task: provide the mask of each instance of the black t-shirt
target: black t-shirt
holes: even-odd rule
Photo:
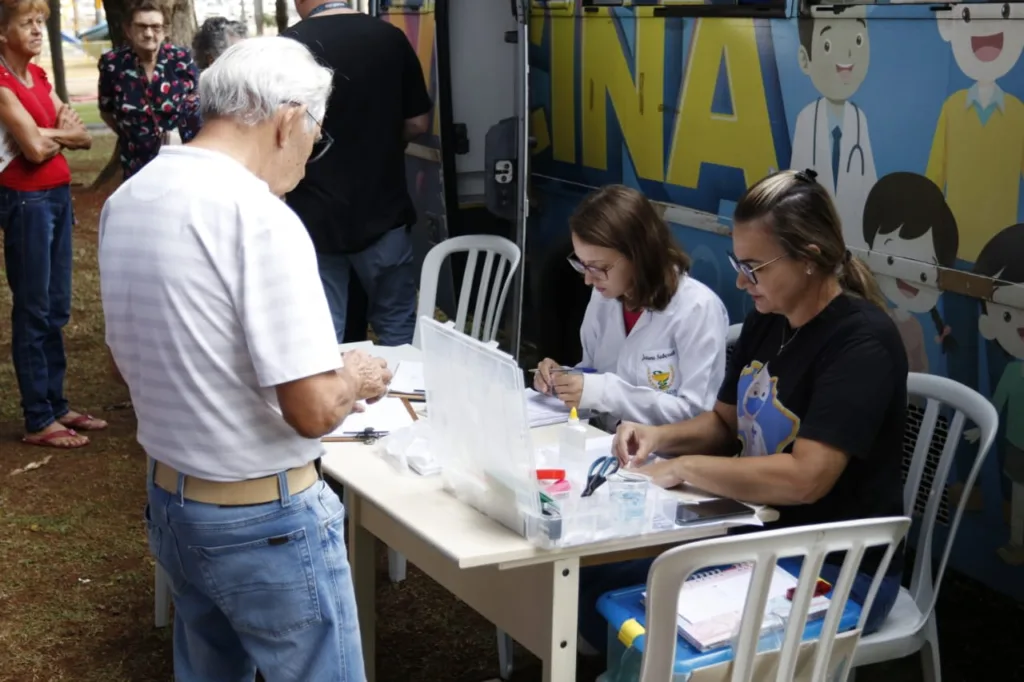
[[[418,58],[403,31],[379,19],[356,13],[316,16],[299,22],[283,34],[305,44],[322,64],[334,70],[333,87],[323,125],[335,142],[323,158],[307,165],[305,178],[285,197],[288,204],[302,219],[318,252],[335,254],[362,251],[393,228],[415,223],[416,212],[406,188],[404,121],[429,112],[432,106]]]
[[[737,406],[738,431],[743,457],[790,452],[797,438],[818,441],[848,454],[848,464],[830,492],[813,504],[777,507],[781,517],[771,527],[786,527],[903,514],[901,468],[903,437],[906,417],[908,361],[898,330],[886,312],[869,301],[843,294],[834,299],[820,314],[795,331],[782,315],[751,313],[744,323],[718,397],[721,402]],[[873,572],[884,551],[868,550],[860,570]],[[899,549],[891,562],[890,574],[902,569],[902,553]],[[830,556],[830,563],[842,559]]]

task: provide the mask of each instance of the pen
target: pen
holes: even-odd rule
[[[596,369],[588,367],[562,367],[549,370],[554,373],[577,373],[588,374],[599,373]],[[535,368],[528,370],[532,373],[536,373],[540,369]]]

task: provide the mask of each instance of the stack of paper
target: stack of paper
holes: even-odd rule
[[[389,392],[411,395],[425,395],[425,383],[422,362],[410,361],[401,361],[393,372],[393,377],[389,386]]]
[[[403,400],[399,398],[384,398],[373,404],[359,403],[364,408],[364,412],[353,412],[334,430],[324,438],[350,438],[358,436],[368,428],[378,437],[414,424],[414,419]]]
[[[706,651],[729,643],[739,628],[752,577],[753,564],[748,563],[721,570],[716,569],[692,575],[683,585],[678,598],[678,629],[683,638],[700,651]],[[788,590],[797,586],[797,578],[776,564],[771,580],[766,607],[766,616],[762,622],[762,633],[785,626],[791,610],[791,603],[786,595]],[[811,599],[807,621],[822,617],[828,609],[830,599],[824,595]]]
[[[0,125],[0,171],[4,170],[10,163],[20,152],[20,150],[10,134],[4,126]]]
[[[531,428],[553,424],[563,423],[568,419],[570,411],[561,400],[554,396],[549,396],[538,392],[532,389],[525,389],[528,423]],[[584,414],[579,416],[584,419]]]

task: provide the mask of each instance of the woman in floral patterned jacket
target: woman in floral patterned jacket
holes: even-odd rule
[[[153,0],[139,0],[131,9],[124,31],[129,43],[125,46],[105,53],[99,60],[99,109],[104,122],[118,135],[120,156],[125,179],[137,172],[156,155],[163,144],[187,142],[197,133],[200,123],[197,94],[198,84],[198,70],[188,50],[164,41],[169,18],[166,8]]]

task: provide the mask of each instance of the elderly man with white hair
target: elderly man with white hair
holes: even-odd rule
[[[281,199],[328,144],[320,128],[332,77],[298,41],[276,37],[245,40],[229,48],[200,78],[203,130],[189,145],[164,147],[157,158],[112,194],[101,214],[99,260],[107,339],[116,371],[128,386],[138,419],[138,439],[149,457],[147,524],[150,549],[171,580],[175,608],[174,673],[179,682],[232,682],[253,679],[257,667],[268,681],[363,681],[364,672],[354,595],[344,542],[342,502],[319,476],[320,437],[334,429],[363,400],[381,397],[391,376],[384,362],[357,351],[340,358],[311,240],[300,221]]]

